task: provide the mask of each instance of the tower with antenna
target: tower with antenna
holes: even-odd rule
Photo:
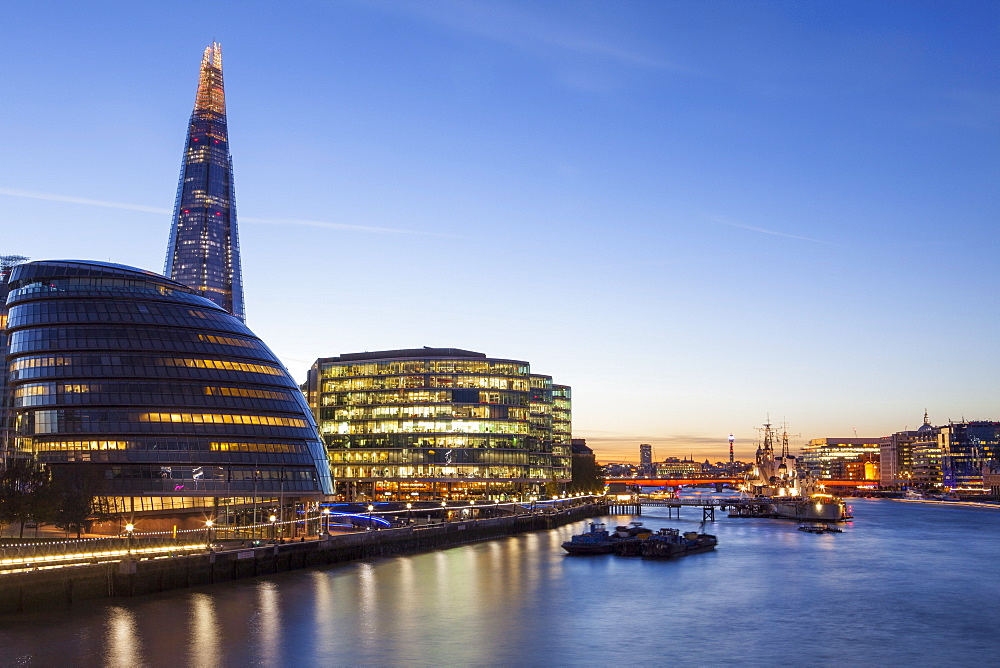
[[[733,477],[735,472],[734,459],[734,446],[735,436],[731,433],[728,438],[729,446],[729,466],[728,473],[729,477]]]

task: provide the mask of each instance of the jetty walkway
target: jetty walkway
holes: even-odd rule
[[[764,511],[763,507],[764,501],[757,499],[725,498],[712,497],[700,498],[668,499],[651,499],[636,497],[625,500],[616,500],[609,496],[608,509],[611,514],[621,514],[642,515],[643,507],[668,508],[668,517],[680,517],[680,511],[684,508],[701,508],[703,521],[715,521],[715,510],[729,511],[731,516],[742,517],[749,517],[760,516]]]

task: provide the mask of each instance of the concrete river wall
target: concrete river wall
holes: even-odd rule
[[[0,614],[36,611],[86,600],[136,596],[360,559],[431,550],[504,537],[520,533],[550,529],[607,512],[604,504],[589,504],[554,513],[541,515],[522,515],[336,535],[325,539],[210,552],[145,560],[130,559],[94,564],[0,574]]]

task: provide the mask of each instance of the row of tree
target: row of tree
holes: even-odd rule
[[[49,472],[30,459],[10,459],[0,473],[0,523],[19,526],[19,538],[23,538],[26,525],[34,523],[36,532],[38,527],[49,524],[68,531],[75,531],[79,539],[84,529],[85,523],[92,516],[94,496],[83,479],[53,480]]]
[[[581,494],[603,494],[605,486],[605,480],[593,455],[573,455],[572,460],[572,481],[567,487],[567,492]]]

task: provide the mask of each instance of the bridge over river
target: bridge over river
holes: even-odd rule
[[[743,478],[727,477],[680,478],[616,478],[610,477],[605,479],[606,484],[623,484],[630,487],[670,487],[675,488],[708,485],[715,485],[720,488],[727,484],[734,485],[743,482]],[[874,487],[879,485],[879,481],[871,479],[843,480],[824,480],[819,481],[824,487]]]

